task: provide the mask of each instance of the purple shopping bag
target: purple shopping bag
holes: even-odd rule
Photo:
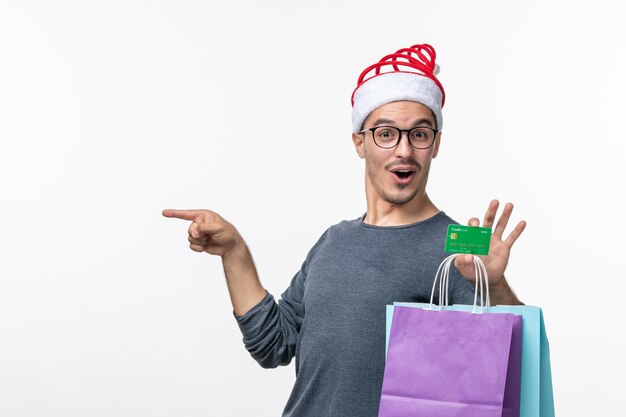
[[[520,392],[522,316],[504,313],[472,312],[437,309],[394,306],[379,412],[380,417],[519,417]]]

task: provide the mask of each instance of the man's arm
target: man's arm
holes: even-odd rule
[[[250,252],[243,239],[240,244],[229,251],[222,256],[223,267],[234,313],[239,316],[243,315],[260,302],[264,297],[266,293],[265,289],[261,284]]]
[[[271,368],[289,364],[295,354],[299,332],[304,314],[302,301],[304,290],[303,286],[305,262],[302,268],[294,277],[278,303],[274,299],[261,285],[250,251],[235,227],[216,213],[206,210],[164,210],[162,215],[193,221],[188,229],[190,248],[197,252],[206,252],[213,255],[221,256],[229,292],[236,320],[242,333],[244,345],[251,355],[262,367]]]
[[[167,210],[162,213],[165,217],[170,217],[193,221],[188,228],[190,248],[197,252],[206,252],[213,255],[221,256],[229,293],[235,314],[239,316],[243,315],[262,300],[266,296],[266,291],[261,284],[250,251],[236,228],[216,213],[208,210]]]

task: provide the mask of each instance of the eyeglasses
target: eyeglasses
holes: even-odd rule
[[[410,145],[416,149],[426,149],[430,147],[434,144],[435,138],[438,130],[427,127],[416,127],[408,130],[404,130],[390,126],[379,126],[363,130],[358,133],[365,134],[368,130],[372,132],[374,143],[381,148],[388,149],[396,147],[399,143],[402,137],[402,132],[407,132]]]

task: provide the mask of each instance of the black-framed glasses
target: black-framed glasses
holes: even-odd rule
[[[359,133],[365,133],[368,131],[372,132],[374,143],[381,148],[388,149],[396,147],[399,143],[402,137],[402,132],[407,132],[410,145],[416,149],[426,149],[431,147],[434,143],[438,130],[428,127],[421,126],[406,130],[401,129],[391,126],[379,126],[363,130]]]

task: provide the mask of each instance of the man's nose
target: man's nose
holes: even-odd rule
[[[413,152],[413,148],[410,143],[409,136],[408,132],[405,131],[400,133],[400,138],[399,142],[396,147],[395,150],[396,155],[402,157],[407,157]],[[406,134],[406,140],[404,139]]]

